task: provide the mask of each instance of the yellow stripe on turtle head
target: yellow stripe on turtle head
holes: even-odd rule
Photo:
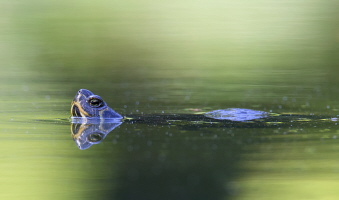
[[[90,115],[84,110],[79,102],[77,102],[73,101],[72,104],[71,108],[71,112],[72,116],[77,117],[89,117]],[[81,116],[78,116],[78,114],[76,110],[77,108],[78,110],[79,111]]]

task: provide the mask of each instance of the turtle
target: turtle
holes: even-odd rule
[[[71,115],[72,123],[88,123],[101,122],[105,121],[106,123],[114,121],[123,121],[130,120],[130,117],[123,117],[118,113],[109,107],[105,101],[99,96],[86,89],[80,89],[77,93],[73,100],[71,104]],[[249,109],[241,108],[226,108],[228,109],[223,109],[211,111],[203,114],[203,116],[213,119],[222,120],[236,121],[240,122],[247,121],[264,118],[273,115],[267,112]],[[175,119],[169,119],[166,120],[177,120]],[[175,114],[171,117],[176,116]]]
[[[158,125],[173,125],[185,127],[195,127],[240,128],[255,128],[278,127],[296,127],[300,126],[305,127],[322,126],[326,128],[337,125],[337,117],[328,117],[313,115],[314,114],[306,115],[294,114],[290,113],[280,114],[244,108],[231,108],[215,110],[201,114],[149,114],[125,116],[124,117],[108,106],[106,102],[101,97],[86,89],[80,89],[75,96],[71,104],[71,112],[72,134],[73,138],[80,149],[86,149],[93,145],[101,142],[109,132],[123,123],[140,123]]]
[[[75,96],[71,104],[71,122],[83,124],[122,122],[136,122],[155,123],[153,124],[178,121],[209,122],[221,122],[225,124],[250,123],[257,122],[274,123],[279,124],[283,122],[297,122],[336,121],[339,120],[335,117],[321,116],[317,116],[313,114],[305,115],[289,113],[281,114],[274,113],[244,108],[231,108],[214,110],[201,114],[177,114],[141,115],[123,116],[118,113],[108,106],[106,102],[101,97],[86,89],[80,89]]]

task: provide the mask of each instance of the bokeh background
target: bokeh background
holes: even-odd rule
[[[316,172],[307,167],[310,163],[285,163],[283,171],[277,166],[279,172],[273,182],[280,190],[272,187],[272,182],[263,182],[251,175],[251,182],[244,178],[237,182],[235,169],[241,169],[232,165],[243,158],[238,149],[244,149],[228,135],[218,141],[223,147],[214,155],[213,144],[205,146],[216,135],[223,135],[217,132],[198,142],[187,139],[199,137],[204,131],[191,132],[183,138],[168,139],[170,132],[179,133],[183,130],[124,125],[102,145],[93,150],[79,151],[71,140],[68,121],[70,102],[78,89],[86,88],[101,96],[120,114],[191,113],[195,110],[204,111],[232,107],[241,107],[281,113],[298,113],[337,116],[339,109],[338,49],[339,31],[338,1],[296,0],[270,1],[266,0],[160,1],[141,0],[113,1],[109,0],[85,1],[0,0],[0,91],[3,99],[0,105],[0,136],[3,143],[0,148],[1,199],[71,199],[105,199],[113,196],[117,199],[135,199],[133,189],[145,184],[150,186],[135,192],[142,199],[172,199],[202,199],[210,194],[215,199],[237,198],[242,199],[279,199],[305,198],[310,199],[335,199],[339,194],[333,189],[339,185],[327,177],[338,177],[339,165],[334,154],[326,163],[331,163],[330,167]],[[306,148],[303,139],[301,144],[280,143],[275,150],[271,143],[257,147],[266,153],[249,156],[259,162],[264,155],[269,161],[277,153],[292,147],[295,154],[282,155],[288,159],[305,157],[300,152],[308,153],[313,165],[329,151],[335,154],[336,144],[332,139],[333,146],[318,143],[323,136],[317,135],[325,131],[316,129],[309,131],[315,141]],[[289,171],[287,177],[294,177],[300,170],[306,174],[318,174],[316,178],[294,180],[294,189],[287,187],[288,182],[278,178],[287,175],[282,172]],[[152,158],[167,155],[167,161],[157,167],[167,172],[161,175],[156,174],[147,179],[148,167],[159,164]],[[180,178],[165,183],[170,177],[183,177],[188,174],[190,181],[175,189],[165,192],[164,188],[171,188]],[[124,172],[129,179],[117,178],[117,168],[122,169],[130,163],[139,166],[137,161],[145,164]],[[262,168],[253,174],[273,176],[264,170],[274,165],[264,163]],[[151,192],[152,182],[164,182],[162,188]],[[131,147],[139,146],[139,153],[145,156],[137,160]],[[212,157],[209,164],[198,156],[203,152]],[[326,130],[326,138],[336,138],[337,131]],[[203,166],[201,170],[196,170],[194,175],[187,173],[199,163]],[[118,133],[122,134],[120,146],[113,149]],[[306,184],[314,184],[322,188],[315,193]],[[149,150],[147,145],[151,139],[155,145],[154,150]],[[258,135],[274,132],[250,130]],[[329,147],[320,154],[315,149]],[[241,137],[246,137],[245,132],[236,130]],[[188,153],[181,157],[176,156],[179,151]],[[192,195],[198,187],[202,194]],[[224,152],[228,152],[226,161],[219,163],[225,157]],[[228,175],[220,175],[222,181],[214,177],[224,173]],[[181,166],[179,171],[173,170],[176,166]],[[168,198],[161,196],[160,192],[167,194]],[[286,142],[285,137],[277,137],[282,140]],[[143,197],[143,191],[150,195]],[[192,145],[199,150],[191,150]],[[211,186],[203,191],[205,185]],[[336,174],[327,174],[328,170]]]

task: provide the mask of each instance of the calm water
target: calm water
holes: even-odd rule
[[[79,1],[59,1],[54,3],[38,0],[21,1],[17,2],[2,0],[0,4],[0,90],[3,97],[0,106],[0,153],[1,199],[167,199],[301,199],[337,199],[339,192],[339,134],[336,123],[315,123],[265,128],[210,128],[195,124],[176,125],[136,124],[123,123],[112,131],[100,144],[96,144],[86,150],[79,150],[71,135],[71,125],[68,121],[70,103],[78,89],[86,88],[103,97],[110,106],[122,115],[183,113],[190,114],[231,107],[249,108],[268,112],[312,114],[337,117],[339,111],[338,26],[337,1],[289,1],[273,2],[264,0],[252,1],[173,2],[135,1],[100,1],[95,3]]]

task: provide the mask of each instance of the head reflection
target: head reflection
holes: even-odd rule
[[[94,144],[98,144],[99,143],[115,128],[119,126],[122,122],[117,122],[115,123],[107,123],[97,124],[73,123],[71,124],[71,128],[72,136],[79,149],[82,150],[88,149],[90,147]]]

